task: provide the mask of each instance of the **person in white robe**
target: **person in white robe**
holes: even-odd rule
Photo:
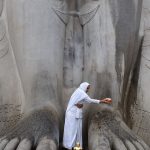
[[[83,118],[82,111],[83,103],[94,103],[98,104],[102,102],[103,103],[111,103],[111,99],[109,98],[101,99],[103,100],[91,99],[87,94],[87,93],[90,88],[90,84],[86,82],[80,84],[79,89],[78,87],[72,95],[69,101],[65,115],[64,133],[63,136],[63,147],[70,150],[74,147],[77,142],[80,143],[81,148],[82,146],[82,116]]]

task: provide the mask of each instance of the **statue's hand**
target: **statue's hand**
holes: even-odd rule
[[[150,148],[137,136],[130,130],[120,117],[113,112],[114,111],[107,110],[103,110],[99,112],[98,112],[92,117],[90,122],[88,136],[89,134],[88,141],[89,149],[92,150],[150,150]]]

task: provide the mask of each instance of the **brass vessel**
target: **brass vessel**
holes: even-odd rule
[[[80,143],[78,141],[73,149],[74,150],[83,150],[81,146],[80,148]]]

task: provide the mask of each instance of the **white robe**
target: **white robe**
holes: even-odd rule
[[[75,106],[75,104],[80,103],[80,104],[87,103],[97,103],[97,105],[100,101],[95,99],[91,99],[86,93],[85,90],[86,92],[87,87],[83,90],[82,88],[78,88],[72,95],[71,97],[66,111],[65,118],[64,132],[63,139],[63,146],[68,149],[72,149],[72,147],[74,147],[77,142],[79,142],[82,148],[82,108],[79,109],[79,108]]]

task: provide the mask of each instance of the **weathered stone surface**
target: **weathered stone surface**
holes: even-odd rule
[[[3,150],[9,141],[6,139],[5,139],[1,141],[0,144],[0,149]]]
[[[106,108],[103,110],[102,108],[101,111],[97,112],[94,117],[92,117],[89,124],[90,124],[88,135],[89,144],[89,148],[94,150],[95,149],[105,149],[103,150],[111,149],[120,150],[118,149],[124,150],[128,149],[130,150],[134,150],[138,149],[140,150],[145,149],[149,150],[149,147],[144,144],[142,143],[144,143],[139,137],[135,135],[135,133],[128,128],[126,124],[122,121],[118,115],[114,113],[112,109]]]
[[[41,142],[40,140],[38,147],[37,145],[37,150],[57,150],[57,146],[56,146],[55,142],[45,137],[41,139]]]
[[[19,143],[19,139],[15,138],[13,139],[8,143],[4,149],[5,150],[12,150],[16,149]]]
[[[17,150],[30,150],[32,146],[32,144],[30,140],[26,139],[25,139],[21,141],[17,148]]]
[[[130,113],[126,116],[128,116],[128,122],[131,128],[140,136],[149,144],[149,137],[150,129],[149,131],[150,119],[150,112],[149,110],[150,106],[149,97],[150,99],[150,94],[149,90],[150,86],[149,84],[150,78],[150,69],[149,71],[150,62],[149,57],[150,59],[150,31],[149,33],[150,25],[150,1],[146,0],[143,1],[142,16],[142,21],[141,25],[143,29],[144,35],[143,40],[141,46],[141,51],[140,51],[134,71],[134,75],[132,81],[132,85],[131,83],[129,98],[128,96],[129,101],[127,106]]]
[[[69,97],[75,88],[83,81],[87,81],[91,83],[92,87],[90,95],[95,98],[112,97],[114,110],[109,110],[105,105],[97,106],[86,106],[85,109],[84,131],[85,135],[85,147],[89,141],[89,149],[117,149],[121,150],[130,149],[149,149],[149,147],[127,127],[123,121],[124,118],[130,127],[142,138],[150,145],[149,141],[145,140],[150,136],[147,121],[150,122],[150,118],[146,119],[146,114],[139,116],[137,112],[147,112],[150,106],[148,101],[149,97],[149,86],[148,82],[149,76],[149,61],[148,57],[149,53],[148,49],[149,37],[149,1],[144,0],[144,6],[141,0],[71,0],[6,0],[0,0],[0,97],[0,122],[0,126],[2,130],[0,134],[7,137],[9,141],[3,140],[0,144],[3,147],[10,143],[14,138],[18,138],[20,142],[9,148],[16,149],[17,144],[19,149],[24,148],[25,143],[27,143],[27,150],[31,148],[44,149],[57,149],[62,138],[63,117]],[[144,128],[148,129],[145,133],[139,128]],[[92,135],[87,142],[87,134]],[[115,114],[119,111],[120,117]],[[28,138],[27,142],[21,141]],[[144,20],[140,18],[142,13]],[[143,126],[139,121],[142,119]],[[86,122],[90,122],[88,127]],[[138,124],[138,130],[135,129]],[[140,55],[142,50],[142,58]]]

